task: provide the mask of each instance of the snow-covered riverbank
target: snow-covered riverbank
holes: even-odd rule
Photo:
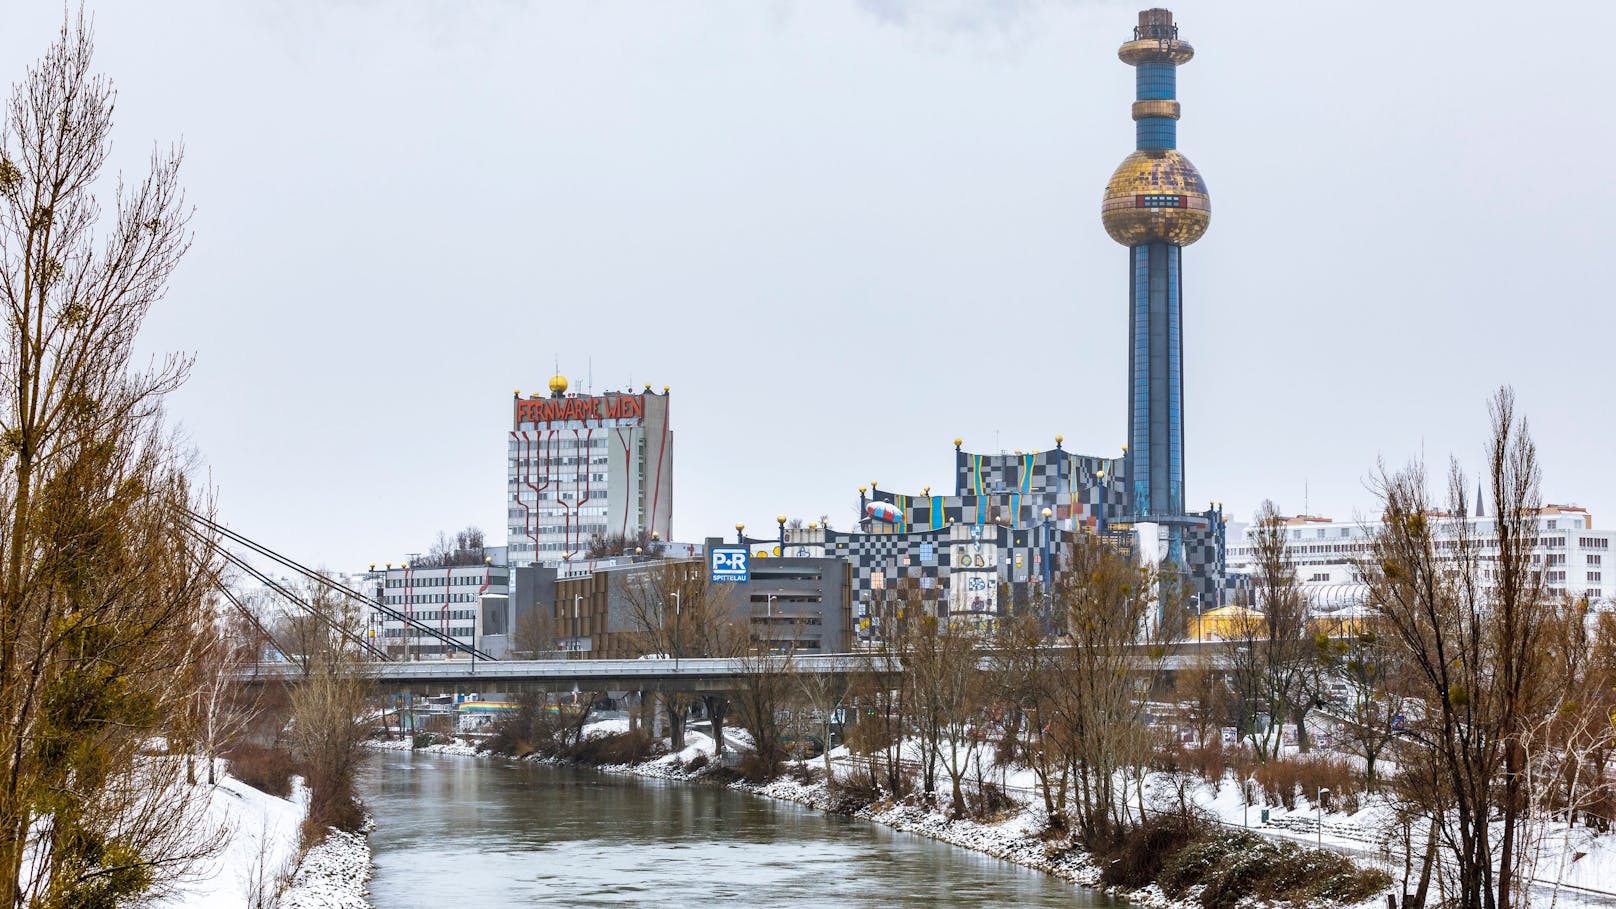
[[[324,840],[306,852],[289,886],[281,895],[278,909],[371,909],[366,899],[365,886],[371,875],[371,851],[365,833],[347,833],[331,828]]]
[[[222,836],[224,846],[211,858],[198,864],[167,895],[153,904],[156,909],[258,909],[272,905],[284,909],[370,909],[363,896],[370,873],[370,850],[365,835],[330,831],[326,840],[299,857],[300,831],[307,813],[308,792],[295,778],[291,798],[271,796],[227,774],[224,761],[219,761],[217,784],[209,787],[207,821],[199,836]]]

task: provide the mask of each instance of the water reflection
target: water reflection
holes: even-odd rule
[[[797,908],[807,899],[820,906],[1111,906],[1110,901],[1028,869],[870,823],[841,818],[716,787],[672,783],[520,763],[389,752],[376,755],[367,768],[366,797],[379,825],[371,837],[376,867],[370,899],[378,909],[478,909],[511,906],[741,905]]]

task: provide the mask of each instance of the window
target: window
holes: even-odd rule
[[[1585,557],[1588,565],[1600,565],[1602,561],[1601,555],[1597,554],[1590,554]]]
[[[1586,582],[1596,583],[1601,581],[1601,571],[1588,571],[1586,574]]]

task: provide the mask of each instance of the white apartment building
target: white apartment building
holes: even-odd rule
[[[1594,529],[1592,516],[1583,508],[1572,505],[1547,505],[1540,510],[1537,543],[1532,558],[1542,569],[1551,592],[1607,600],[1616,590],[1616,573],[1609,583],[1602,578],[1606,569],[1616,572],[1616,564],[1609,563],[1616,531]],[[1339,523],[1328,518],[1303,515],[1287,519],[1287,535],[1299,578],[1317,604],[1346,607],[1362,597],[1355,564],[1369,555],[1370,540],[1379,529],[1379,524]],[[1227,567],[1230,575],[1249,574],[1252,569],[1251,527],[1230,522]],[[1472,515],[1470,531],[1483,553],[1496,550],[1495,518]],[[1437,516],[1434,525],[1437,537],[1457,535],[1458,518]],[[1484,584],[1492,575],[1484,560],[1482,567]]]
[[[374,595],[389,608],[454,639],[458,643],[486,650],[482,642],[485,634],[508,634],[503,617],[509,594],[509,569],[490,561],[484,564],[414,568],[406,565],[373,572]],[[393,659],[440,659],[465,657],[465,652],[380,611],[372,611],[365,633],[375,646]]]
[[[508,440],[508,563],[513,566],[536,564],[554,566],[586,553],[591,536],[637,536],[641,531],[667,541],[671,536],[673,437],[669,422],[670,399],[666,388],[658,395],[647,386],[643,392],[607,392],[601,396],[567,394],[568,380],[558,375],[549,381],[549,396],[516,394]]]

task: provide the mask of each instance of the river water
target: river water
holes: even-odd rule
[[[369,761],[363,782],[366,801],[378,824],[370,838],[375,866],[370,902],[378,909],[483,909],[513,906],[623,906],[888,907],[906,905],[953,907],[1092,907],[1117,905],[1107,898],[1013,864],[864,821],[827,815],[801,807],[723,788],[487,759],[380,751]]]

